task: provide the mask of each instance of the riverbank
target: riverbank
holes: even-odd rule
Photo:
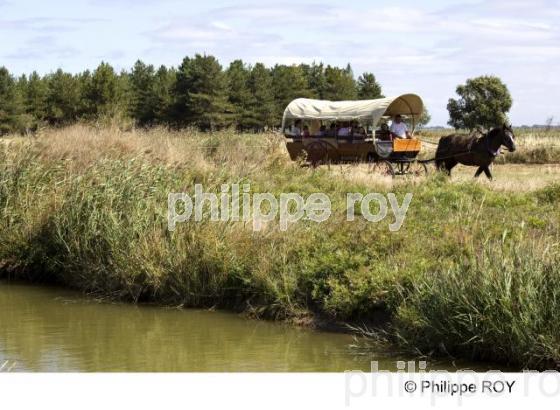
[[[0,214],[4,225],[0,235],[0,276],[60,284],[108,298],[189,307],[219,307],[243,312],[258,317],[311,324],[317,316],[333,322],[371,322],[385,316],[383,337],[402,348],[420,354],[451,355],[468,360],[495,360],[519,368],[555,367],[560,357],[560,325],[556,319],[560,311],[560,185],[552,184],[532,190],[501,190],[483,182],[446,178],[438,174],[428,178],[404,179],[390,185],[373,174],[352,178],[353,170],[303,168],[289,160],[281,137],[270,135],[172,133],[162,130],[122,133],[117,130],[76,127],[41,134],[37,139],[20,141],[0,147]],[[300,221],[283,233],[273,221],[256,233],[244,222],[183,222],[174,233],[167,230],[167,197],[169,192],[193,192],[194,183],[201,183],[207,191],[220,192],[221,184],[250,183],[252,192],[296,192],[306,196],[317,191],[330,195],[332,214],[326,222]],[[401,202],[407,192],[414,194],[403,228],[391,233],[385,223],[372,223],[358,217],[354,222],[345,222],[347,192],[394,192]]]

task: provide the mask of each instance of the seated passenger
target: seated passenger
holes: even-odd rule
[[[337,127],[336,123],[332,123],[328,132],[328,136],[331,137],[336,137],[337,131]]]
[[[292,135],[296,137],[300,137],[301,135],[301,120],[297,120],[292,127],[291,131],[291,135]]]
[[[303,131],[302,136],[305,138],[311,137],[310,136],[309,128],[306,124],[303,128]]]
[[[380,129],[375,132],[375,137],[380,140],[384,141],[388,141],[392,140],[392,138],[388,124],[384,122],[380,124]]]
[[[351,133],[351,128],[348,123],[343,123],[343,127],[339,128],[337,135],[339,137],[348,137]]]
[[[402,120],[402,119],[401,115],[396,115],[393,121],[392,122],[390,129],[391,135],[393,138],[411,138],[411,136],[406,125]]]
[[[352,128],[352,133],[353,137],[360,139],[361,139],[365,138],[366,134],[365,128],[361,126],[357,125],[356,126]]]
[[[321,125],[318,133],[318,137],[323,137],[327,136],[327,132],[326,127],[325,125]]]

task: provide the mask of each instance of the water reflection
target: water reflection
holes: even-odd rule
[[[61,289],[0,283],[0,363],[8,360],[17,362],[15,370],[48,371],[287,371],[341,371],[351,369],[368,370],[373,357],[358,355],[348,347],[353,338],[349,335],[315,332],[267,322],[244,319],[234,314],[199,310],[180,310],[151,307],[101,303]],[[395,369],[395,358],[381,356],[375,357],[387,369]]]

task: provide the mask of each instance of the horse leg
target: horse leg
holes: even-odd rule
[[[448,169],[446,161],[440,160],[442,161],[436,161],[436,169],[439,171],[445,172],[449,177],[450,175],[450,169]]]
[[[446,171],[449,176],[451,176],[451,170],[457,165],[458,161],[454,159],[450,159],[445,161],[445,165]]]
[[[489,180],[492,180],[493,179],[492,175],[488,166],[485,166],[483,170],[486,176]]]
[[[482,173],[484,169],[483,168],[485,167],[479,166],[477,170],[474,175],[475,178],[478,178],[481,173]]]

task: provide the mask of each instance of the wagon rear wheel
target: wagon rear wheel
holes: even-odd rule
[[[375,170],[376,164],[376,158],[373,154],[369,153],[367,156],[366,161],[367,159],[367,166],[368,172],[372,172]]]
[[[395,170],[392,163],[386,160],[379,160],[372,163],[372,172],[376,173],[381,175],[394,177],[395,175]]]
[[[326,162],[328,158],[328,146],[324,142],[320,141],[314,141],[308,145],[305,149],[307,153],[307,159],[314,167]]]

